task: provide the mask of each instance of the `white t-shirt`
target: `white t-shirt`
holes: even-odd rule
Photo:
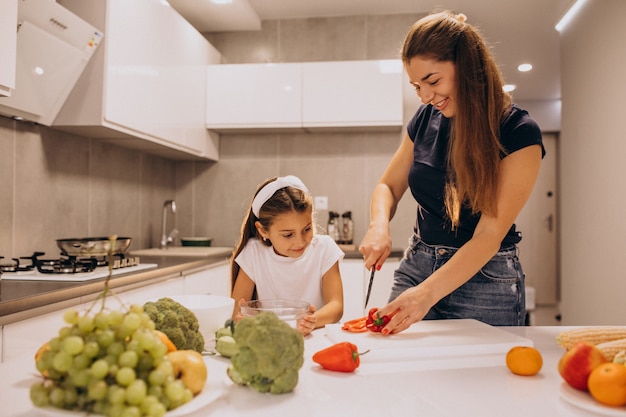
[[[235,260],[240,267],[255,283],[259,299],[282,299],[306,301],[313,305],[318,309],[324,305],[322,293],[322,277],[335,263],[343,258],[344,254],[331,237],[327,235],[315,235],[310,244],[299,258],[294,258],[278,255],[271,246],[267,246],[260,240],[252,237]]]

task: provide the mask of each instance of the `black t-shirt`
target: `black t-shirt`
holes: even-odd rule
[[[450,120],[445,117],[432,105],[422,105],[407,125],[407,131],[414,144],[414,161],[409,173],[408,181],[411,192],[418,204],[415,232],[427,244],[459,247],[471,239],[481,214],[472,215],[470,209],[463,207],[460,214],[460,225],[453,231],[445,210],[444,199],[444,188],[447,175],[447,154],[450,131]],[[538,144],[542,145],[542,157],[544,153],[540,128],[525,110],[513,105],[510,114],[502,121],[499,140],[508,154],[531,145]],[[514,224],[505,237],[501,245],[504,246],[517,243],[522,239]],[[504,153],[500,158],[507,157]]]

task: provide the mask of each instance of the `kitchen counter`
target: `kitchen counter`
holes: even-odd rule
[[[67,282],[48,280],[34,281],[4,280],[0,279],[0,326],[46,313],[55,309],[54,304],[92,294],[96,294],[102,290],[105,278],[80,282]],[[153,257],[141,256],[141,263],[157,264],[154,268],[126,274],[122,273],[111,278],[110,283],[110,289],[133,286],[143,286],[149,283],[154,283],[175,275],[179,275],[184,271],[206,267],[218,262],[224,261],[227,257],[218,255],[200,258],[194,257]],[[362,259],[362,254],[356,250],[345,250],[345,259]],[[399,249],[394,249],[388,258],[402,257],[403,251]]]
[[[323,370],[311,360],[313,353],[331,344],[324,329],[318,329],[305,339],[305,362],[299,374],[300,380],[294,392],[281,395],[260,394],[248,388],[234,385],[224,373],[229,361],[221,357],[205,356],[209,372],[209,384],[203,393],[208,399],[207,404],[184,415],[189,417],[232,416],[268,417],[283,416],[376,416],[475,417],[529,416],[550,417],[569,416],[626,415],[626,406],[619,409],[608,409],[595,403],[591,400],[574,405],[560,397],[560,390],[563,383],[557,371],[557,363],[564,351],[555,343],[555,337],[564,327],[530,327],[513,328],[503,327],[505,331],[530,339],[543,355],[544,363],[540,373],[531,377],[515,376],[505,366],[504,354],[493,354],[493,364],[480,366],[469,358],[463,367],[415,371],[398,363],[389,366],[388,372],[377,372],[373,374],[366,372],[367,355],[362,357],[362,366],[353,374],[336,373]],[[32,352],[26,352],[22,357],[0,364],[0,399],[5,417],[22,417],[40,415],[29,401],[29,386],[36,380]],[[582,406],[603,412],[597,415]]]
[[[99,278],[94,280],[79,282],[66,282],[49,280],[33,281],[11,280],[0,280],[0,325],[3,325],[36,316],[56,309],[54,304],[101,292],[106,278]],[[229,256],[216,255],[201,258],[195,257],[141,257],[141,264],[156,264],[154,268],[128,273],[122,273],[111,278],[108,286],[114,290],[121,287],[130,288],[143,286],[179,275],[183,272],[209,266],[216,263],[225,261]]]

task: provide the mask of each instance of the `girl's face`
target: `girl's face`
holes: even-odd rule
[[[439,61],[418,56],[410,59],[406,67],[406,71],[410,81],[421,100],[423,104],[433,104],[445,117],[450,118],[456,114],[456,72],[454,64],[450,61]]]
[[[274,251],[278,254],[286,257],[297,258],[301,256],[309,245],[314,235],[313,229],[312,214],[309,210],[303,213],[295,212],[289,212],[276,217],[268,230],[265,230],[257,220],[256,224],[257,230],[260,236],[271,241]]]

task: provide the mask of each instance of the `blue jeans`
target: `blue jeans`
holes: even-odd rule
[[[468,281],[434,305],[424,318],[425,320],[434,319],[475,319],[494,326],[520,326],[525,324],[525,291],[524,276],[515,244],[500,250],[481,270]],[[393,300],[404,291],[421,283],[451,258],[458,249],[453,247],[427,245],[417,237],[413,236],[398,269],[394,273],[394,282],[389,300]]]

